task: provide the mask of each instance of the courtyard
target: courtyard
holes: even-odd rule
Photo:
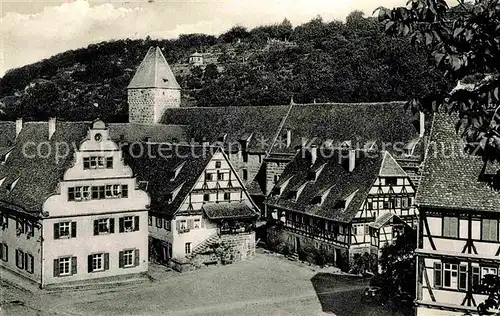
[[[272,255],[257,253],[255,259],[237,264],[215,267],[183,273],[167,271],[162,267],[153,265],[150,272],[152,281],[100,289],[31,293],[3,282],[1,295],[3,315],[177,315],[270,315],[308,315],[336,315],[340,316],[363,315],[372,316],[401,315],[383,307],[366,305],[362,300],[362,293],[368,281],[351,277],[331,274],[312,267]]]

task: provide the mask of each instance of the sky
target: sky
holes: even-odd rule
[[[112,39],[137,38],[144,38],[148,35],[154,38],[174,38],[181,34],[195,33],[220,34],[236,24],[250,28],[260,25],[280,22],[286,17],[295,25],[306,22],[320,14],[327,22],[334,19],[343,20],[353,10],[362,10],[369,16],[377,6],[393,7],[405,5],[406,0],[230,0],[128,0],[123,1],[83,0],[0,0],[0,77],[9,69],[32,63],[70,49],[85,47],[90,44]]]

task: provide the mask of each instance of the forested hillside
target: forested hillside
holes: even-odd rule
[[[345,22],[326,22],[318,17],[305,24],[293,27],[287,19],[280,24],[258,27],[250,30],[237,26],[218,37],[200,34],[181,35],[177,40],[154,40],[149,38],[142,40],[118,40],[91,45],[86,48],[68,51],[30,65],[8,71],[0,81],[0,119],[13,119],[20,116],[30,120],[44,120],[51,116],[66,120],[89,120],[99,117],[109,122],[127,121],[126,87],[150,45],[159,45],[170,64],[174,66],[187,62],[189,55],[195,52],[209,52],[218,56],[214,63],[206,66],[204,71],[198,67],[191,67],[187,73],[175,73],[183,89],[183,105],[198,106],[235,106],[288,104],[292,96],[295,103],[310,102],[370,102],[396,100],[408,100],[414,96],[434,91],[438,86],[447,85],[441,73],[430,67],[423,51],[415,51],[405,39],[388,37],[381,26],[375,19],[363,17],[361,12],[353,12]],[[269,45],[268,39],[285,41],[294,45]]]

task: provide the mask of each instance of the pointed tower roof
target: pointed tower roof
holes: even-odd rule
[[[406,176],[407,174],[391,155],[387,152],[384,152],[384,157],[382,162],[380,171],[379,175],[382,176]]]
[[[177,89],[181,89],[172,71],[159,47],[150,47],[145,57],[139,66],[127,89],[140,88],[154,88]]]

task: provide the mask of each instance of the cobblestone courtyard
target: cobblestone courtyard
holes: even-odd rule
[[[312,268],[269,255],[257,254],[254,260],[222,267],[213,267],[181,274],[172,271],[166,272],[160,266],[153,266],[151,270],[152,282],[93,290],[70,291],[49,293],[29,293],[2,282],[2,315],[154,315],[281,315],[324,315],[326,311],[334,310],[338,316],[351,315],[388,315],[387,311],[369,310],[359,302],[364,285],[364,281],[325,274],[320,274]],[[352,312],[354,308],[353,304],[358,305],[358,313]],[[19,305],[14,301],[22,301],[24,305]]]

